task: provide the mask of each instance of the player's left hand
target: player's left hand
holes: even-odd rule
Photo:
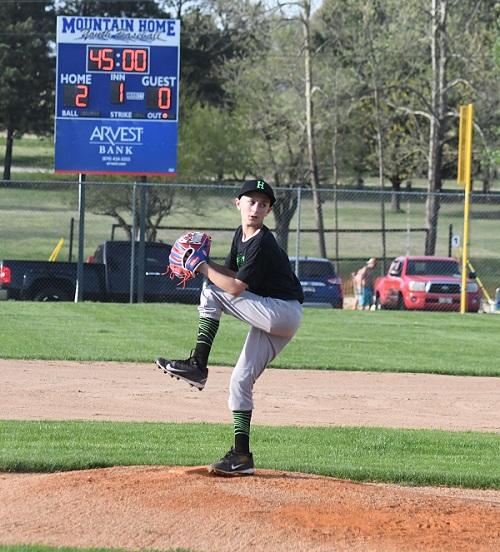
[[[169,266],[166,273],[172,278],[177,277],[182,281],[179,283],[184,285],[189,279],[194,278],[201,264],[208,262],[208,258],[211,244],[211,237],[207,234],[203,232],[189,232],[182,236],[173,244],[169,258]]]

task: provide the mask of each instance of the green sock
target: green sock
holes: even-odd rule
[[[234,411],[233,410],[235,443],[235,451],[242,453],[249,453],[249,442],[250,424],[252,411]]]
[[[198,332],[195,350],[195,355],[202,363],[207,364],[212,345],[219,326],[219,320],[206,317],[200,317],[199,320]]]

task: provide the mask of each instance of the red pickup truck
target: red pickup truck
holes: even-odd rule
[[[455,258],[447,257],[423,256],[400,256],[393,260],[386,276],[376,278],[374,291],[376,306],[383,309],[455,311],[460,311],[461,291],[461,270],[459,262]],[[467,312],[478,312],[481,305],[481,295],[478,284],[474,279],[472,272],[467,280],[466,307]]]

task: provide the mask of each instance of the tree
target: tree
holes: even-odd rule
[[[451,0],[428,0],[427,11],[417,2],[414,9],[416,14],[415,25],[420,25],[422,40],[430,45],[424,51],[429,62],[423,64],[419,54],[412,62],[421,75],[421,85],[406,88],[413,98],[413,106],[401,106],[402,110],[409,114],[425,118],[428,122],[428,140],[426,220],[427,234],[424,252],[429,255],[435,254],[441,193],[444,175],[455,171],[456,163],[457,117],[459,104],[479,101],[479,119],[492,121],[490,115],[498,105],[498,95],[486,95],[481,91],[490,89],[487,76],[492,76],[492,58],[494,38],[494,3],[490,1],[467,3]],[[487,134],[477,124],[476,128],[485,143],[483,150],[487,152]]]
[[[316,147],[315,125],[314,114],[314,107],[312,95],[313,85],[313,70],[312,66],[313,52],[313,48],[311,36],[311,2],[308,0],[303,0],[301,4],[301,11],[300,20],[302,25],[303,35],[304,68],[305,84],[304,96],[306,117],[306,130],[309,170],[318,235],[320,256],[327,257],[326,248],[322,207],[320,192],[320,183]]]
[[[482,166],[491,167],[494,136],[490,129],[495,127],[491,114],[498,111],[498,94],[493,92],[492,83],[498,74],[492,61],[495,39],[494,4],[492,0],[468,2],[456,0],[409,0],[403,3],[396,0],[373,0],[363,6],[355,0],[326,0],[318,13],[318,20],[322,21],[320,32],[324,56],[359,75],[359,83],[353,87],[353,98],[357,98],[366,114],[363,142],[374,142],[370,135],[370,127],[380,137],[376,140],[383,151],[383,174],[390,178],[394,191],[398,191],[406,162],[408,170],[415,170],[424,158],[427,168],[427,185],[426,225],[428,230],[425,250],[426,254],[435,254],[441,191],[444,176],[454,171],[456,160],[457,108],[460,103],[478,102],[476,130],[483,143]],[[375,17],[370,18],[371,35],[360,36],[363,10],[373,9]],[[371,113],[366,110],[366,97],[376,91],[379,98]],[[373,68],[378,74],[379,85],[375,86]],[[377,124],[384,132],[377,132]]]
[[[228,109],[231,101],[226,95],[225,85],[227,76],[224,65],[232,60],[245,58],[258,47],[261,40],[260,33],[256,33],[255,29],[262,30],[264,23],[264,11],[260,5],[248,0],[241,0],[237,2],[230,0],[219,0],[175,1],[163,2],[163,5],[177,4],[177,16],[181,21],[181,81],[186,89],[185,96],[187,101],[193,104],[197,102]]]
[[[226,94],[234,106],[232,115],[240,121],[240,128],[246,129],[249,160],[249,172],[252,176],[265,178],[276,187],[277,200],[273,207],[276,237],[281,247],[287,250],[290,223],[297,207],[297,195],[288,191],[282,193],[281,188],[293,188],[308,179],[305,127],[303,114],[303,81],[298,75],[297,60],[301,56],[297,49],[297,40],[301,41],[301,30],[297,20],[290,24],[284,24],[279,16],[270,16],[259,26],[261,42],[247,56],[234,59],[226,65]]]
[[[184,122],[179,131],[179,173],[185,181],[216,181],[221,182],[229,180],[233,181],[242,180],[251,172],[251,161],[249,133],[244,127],[240,118],[236,117],[232,111],[196,102],[190,105],[186,111]]]
[[[62,15],[108,17],[136,17],[140,18],[149,17],[155,17],[159,18],[165,16],[164,12],[157,1],[145,0],[136,0],[133,2],[125,0],[63,0],[57,3],[58,13]]]
[[[0,18],[2,31],[0,35],[0,91],[0,128],[6,132],[3,179],[10,180],[14,139],[28,132],[40,134],[49,133],[52,127],[54,72],[55,67],[54,58],[50,55],[49,40],[54,30],[54,19],[52,9],[52,1],[47,0],[35,3],[0,3]]]
[[[138,233],[140,224],[140,210],[137,205],[139,200],[136,196],[135,210],[133,203],[133,194],[130,186],[124,186],[115,184],[92,186],[87,183],[86,208],[94,213],[112,217],[127,236],[128,240],[138,239],[137,235],[133,237],[132,225],[129,221],[131,213],[135,211],[135,226]],[[176,198],[175,190],[165,186],[148,186],[146,195],[145,216],[146,240],[155,241],[157,237],[158,228],[173,209]]]

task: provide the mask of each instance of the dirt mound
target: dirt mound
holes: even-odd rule
[[[0,543],[41,543],[60,546],[166,549],[180,547],[206,552],[219,552],[249,549],[256,552],[322,551],[489,551],[498,550],[500,545],[500,491],[468,491],[453,489],[408,488],[393,485],[363,484],[306,474],[261,470],[253,477],[223,478],[209,475],[204,467],[189,468],[147,467],[117,467],[113,468],[51,474],[0,474]]]

